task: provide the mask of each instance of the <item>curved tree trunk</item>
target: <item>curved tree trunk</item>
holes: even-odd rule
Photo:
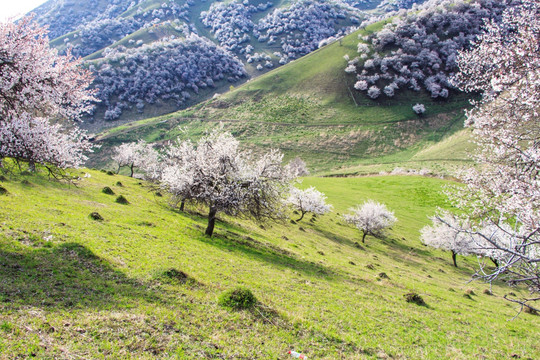
[[[206,229],[205,234],[211,237],[213,234],[215,223],[216,216],[217,212],[217,209],[211,206],[209,211],[208,220],[208,224]]]
[[[131,164],[130,168],[131,174],[130,172],[130,177],[133,177],[134,171],[134,164]]]
[[[453,265],[457,268],[458,266],[457,265],[456,258],[457,254],[453,251],[452,250],[452,255]]]
[[[295,221],[297,222],[301,221],[306,213],[307,212],[303,211],[301,213],[301,217]]]
[[[31,172],[35,172],[36,170],[36,166],[34,161],[30,160],[28,164],[29,171]]]
[[[494,264],[497,268],[499,267],[498,262],[495,258],[491,257],[490,258],[490,259]]]
[[[367,235],[367,232],[363,232],[362,241],[362,243],[365,243],[365,239]]]

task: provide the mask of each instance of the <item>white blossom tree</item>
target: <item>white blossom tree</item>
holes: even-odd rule
[[[172,161],[164,168],[161,182],[164,188],[179,192],[184,200],[190,200],[208,206],[209,211],[207,228],[205,232],[208,236],[212,236],[215,224],[216,216],[220,211],[233,216],[244,216],[259,220],[280,218],[283,214],[282,209],[283,197],[288,192],[291,180],[287,172],[282,165],[282,154],[275,150],[261,155],[255,156],[248,151],[240,150],[238,141],[229,133],[216,130],[199,140],[195,146],[188,143],[180,143],[176,147],[185,147],[185,154],[190,156],[182,156],[179,162]]]
[[[54,168],[76,167],[82,164],[87,158],[82,154],[92,148],[83,131],[77,130],[67,130],[60,124],[64,119],[79,120],[82,114],[92,109],[90,102],[96,100],[93,96],[93,92],[88,90],[91,80],[90,72],[79,67],[81,60],[74,59],[69,53],[65,56],[59,56],[56,50],[50,48],[46,34],[46,30],[33,23],[31,18],[27,17],[16,23],[10,22],[0,22],[0,166],[2,158],[10,157],[18,161],[28,162],[32,170],[35,163],[43,164],[52,172]]]
[[[474,157],[480,166],[477,170],[470,169],[460,175],[467,187],[455,190],[452,197],[456,205],[465,211],[473,224],[477,224],[473,231],[484,240],[484,246],[507,254],[500,257],[499,265],[495,271],[480,271],[478,275],[489,281],[499,278],[505,279],[511,284],[523,284],[528,286],[533,296],[520,302],[524,307],[530,300],[540,300],[540,182],[540,128],[539,124],[540,86],[540,7],[539,1],[525,0],[519,6],[507,7],[500,23],[491,22],[486,25],[485,33],[481,35],[471,51],[460,53],[457,59],[460,71],[455,80],[464,91],[482,91],[483,97],[467,115],[466,125],[472,129],[478,148]],[[486,228],[498,228],[505,241],[495,241],[491,231],[485,232]]]
[[[362,204],[355,207],[351,208],[352,214],[345,214],[344,219],[349,223],[357,227],[362,233],[362,242],[364,243],[367,235],[371,235],[377,237],[381,236],[383,234],[384,230],[392,226],[397,220],[393,211],[388,210],[385,205],[372,200],[368,200]]]
[[[306,176],[310,173],[305,162],[299,157],[298,156],[293,159],[286,165],[286,169],[290,172],[291,176],[291,177],[295,178],[301,176]]]
[[[178,141],[167,148],[164,155],[164,160],[160,170],[162,170],[157,176],[172,196],[172,204],[176,205],[180,203],[179,210],[184,211],[185,202],[195,198],[198,187],[196,183],[197,178],[193,172],[195,168],[193,165],[196,160],[196,149],[189,140],[187,141]]]
[[[133,177],[135,168],[140,168],[151,173],[154,169],[158,162],[158,152],[149,144],[148,144],[143,140],[139,140],[138,142],[122,144],[115,148],[115,153],[112,158],[118,165],[118,170],[126,165],[130,170],[130,177]]]
[[[471,240],[471,237],[468,231],[469,227],[464,224],[459,218],[448,212],[444,212],[440,215],[431,217],[432,223],[434,224],[423,227],[420,231],[421,233],[421,239],[424,244],[428,246],[449,251],[452,253],[453,266],[457,267],[457,263],[456,259],[457,255],[469,255],[476,252],[473,251],[474,245]]]
[[[326,203],[326,197],[324,193],[320,192],[312,186],[304,190],[299,189],[295,187],[292,187],[287,201],[293,208],[301,213],[301,217],[295,221],[301,221],[304,217],[306,213],[311,213],[319,215],[322,215],[331,211],[332,205]]]
[[[412,108],[414,112],[418,115],[422,115],[426,112],[425,105],[423,104],[416,103]]]

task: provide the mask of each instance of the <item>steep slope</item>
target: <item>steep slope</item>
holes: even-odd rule
[[[219,220],[214,239],[201,235],[205,220],[198,213],[206,209],[190,208],[187,214],[168,209],[166,198],[157,196],[134,179],[84,169],[76,186],[52,182],[38,175],[9,176],[0,183],[7,191],[0,203],[0,359],[23,357],[58,358],[193,359],[197,358],[252,359],[286,358],[288,350],[297,350],[314,359],[420,358],[424,359],[509,358],[537,359],[540,351],[535,330],[540,324],[540,317],[524,314],[510,322],[517,309],[501,297],[511,291],[518,297],[526,291],[494,284],[493,295],[485,294],[488,284],[467,283],[478,259],[458,257],[459,269],[452,268],[450,255],[421,246],[418,232],[438,206],[446,206],[439,192],[447,182],[437,179],[406,176],[371,177],[342,179],[306,178],[302,186],[314,185],[327,195],[336,212],[297,223],[257,224],[226,217]],[[366,238],[366,244],[358,245],[359,231],[344,224],[341,216],[349,207],[369,198],[384,202],[395,211],[399,221],[385,239]],[[217,305],[219,294],[238,285],[250,288],[260,302],[252,311],[230,311]],[[427,307],[405,302],[404,294],[416,292],[426,301]],[[131,204],[124,205],[114,202],[117,195],[124,195]],[[91,220],[90,212],[98,212],[104,220]],[[111,187],[115,195],[102,193],[103,186]]]

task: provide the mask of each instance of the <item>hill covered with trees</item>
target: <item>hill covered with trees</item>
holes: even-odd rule
[[[377,3],[307,0],[283,1],[236,0],[232,2],[180,0],[99,1],[95,4],[85,1],[64,1],[50,0],[35,10],[35,20],[42,25],[48,25],[52,45],[64,53],[68,48],[74,55],[84,57],[97,78],[96,86],[100,89],[98,96],[101,101],[93,119],[110,121],[121,117],[140,118],[176,110],[254,76],[287,63],[318,48],[320,44],[333,40],[350,32],[371,14],[365,11],[386,12],[383,8],[376,9]],[[218,62],[212,72],[220,74],[212,77],[188,64],[180,65],[169,60],[181,52],[188,58],[192,55],[213,63],[216,50],[226,63]],[[150,85],[142,85],[138,91],[127,89],[128,96],[115,92],[120,86],[143,82],[146,74],[159,70],[162,77],[181,82],[177,87],[166,80]],[[133,68],[133,61],[118,62],[117,58],[132,59],[136,53],[145,53],[145,60]],[[209,86],[208,90],[200,94],[197,88]],[[202,41],[192,41],[196,36]]]

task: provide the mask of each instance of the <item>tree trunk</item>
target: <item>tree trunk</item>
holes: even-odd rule
[[[301,217],[295,221],[297,222],[301,221],[306,213],[307,212],[303,211],[301,213]]]
[[[185,204],[185,200],[182,200],[180,204],[179,210],[183,212],[184,210]]]
[[[215,223],[217,209],[211,206],[209,211],[208,220],[208,224],[206,229],[205,234],[211,237],[213,234]]]
[[[491,257],[490,258],[490,259],[494,264],[497,268],[499,267],[498,262],[495,258]]]
[[[35,172],[36,170],[35,162],[33,161],[29,161],[28,166],[30,172]]]
[[[362,243],[365,243],[365,239],[367,235],[367,232],[363,232],[362,241]]]
[[[130,167],[131,172],[130,177],[133,177],[134,171],[134,165],[133,163]]]
[[[457,254],[453,251],[452,250],[452,255],[453,265],[457,268],[458,266],[457,265],[456,258]]]

